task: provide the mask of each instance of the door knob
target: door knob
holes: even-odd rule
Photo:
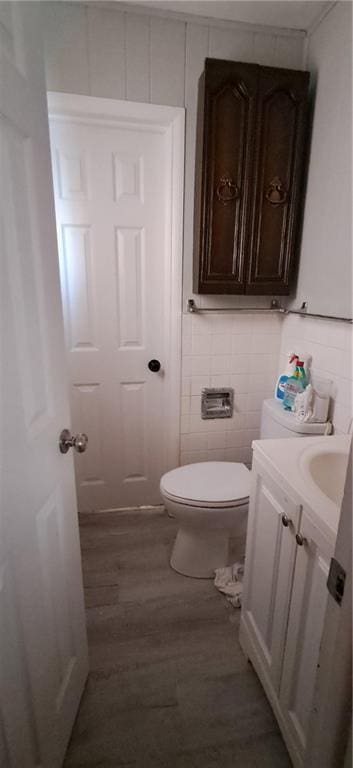
[[[60,452],[64,454],[68,452],[72,446],[78,453],[82,453],[86,450],[88,442],[88,436],[84,433],[80,433],[74,436],[73,437],[68,429],[63,429],[60,435],[59,442],[59,446]]]
[[[148,366],[149,370],[153,372],[157,372],[159,371],[161,367],[161,363],[156,359],[153,359],[149,361]]]
[[[302,546],[306,544],[307,543],[307,539],[300,533],[297,533],[296,536],[296,541],[298,545],[298,546]]]

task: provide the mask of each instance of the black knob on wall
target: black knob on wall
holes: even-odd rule
[[[161,366],[160,362],[158,360],[154,359],[153,359],[149,361],[148,366],[149,370],[153,372],[157,372],[160,370]]]

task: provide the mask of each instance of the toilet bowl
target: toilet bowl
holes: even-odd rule
[[[202,462],[179,467],[165,474],[161,479],[160,490],[165,507],[175,517],[179,527],[170,562],[172,568],[183,575],[201,578],[210,578],[214,576],[214,570],[228,563],[230,536],[242,543],[245,551],[245,541],[250,483],[250,472],[244,464],[229,462]]]
[[[244,464],[231,462],[206,462],[179,467],[165,474],[161,479],[160,490],[165,507],[177,520],[179,527],[170,562],[173,568],[184,575],[202,578],[214,577],[214,569],[228,564],[228,558],[230,538],[237,539],[242,550],[235,555],[244,554],[249,493],[250,489],[250,472]],[[294,414],[284,410],[281,403],[273,399],[268,399],[263,401],[260,434],[261,439],[276,438],[297,438],[311,435],[330,434],[331,428],[330,423],[305,423],[297,421]]]

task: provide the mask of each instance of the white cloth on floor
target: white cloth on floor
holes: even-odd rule
[[[236,608],[241,607],[241,598],[243,586],[244,564],[241,562],[237,562],[232,565],[226,567],[215,569],[215,577],[214,584],[217,589],[224,594],[225,594],[230,603]]]

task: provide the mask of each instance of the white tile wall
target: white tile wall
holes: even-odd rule
[[[301,354],[308,354],[312,356],[312,372],[332,381],[331,395],[332,393],[330,416],[336,433],[346,433],[350,428],[353,415],[353,379],[352,360],[353,338],[353,326],[344,323],[293,316],[287,317],[283,320],[279,372],[283,371],[286,365],[287,353],[293,350]]]
[[[280,346],[282,317],[274,315],[247,315],[212,313],[212,314],[183,315],[182,401],[181,434],[181,464],[207,460],[228,460],[249,462],[251,458],[251,442],[259,436],[262,399],[272,396],[277,375]],[[203,387],[218,387],[231,386],[234,390],[234,414],[232,419],[201,420],[201,391]]]
[[[286,368],[287,353],[292,350],[312,357],[312,373],[332,381],[330,416],[336,433],[348,432],[352,425],[353,411],[353,370],[352,365],[353,329],[351,325],[295,316],[263,316],[214,313],[216,314],[183,315],[182,402],[181,433],[181,464],[210,460],[226,460],[251,462],[251,441],[259,437],[262,403],[265,398],[273,396],[277,376]],[[208,387],[234,387],[234,414],[232,419],[201,420],[201,389]]]

